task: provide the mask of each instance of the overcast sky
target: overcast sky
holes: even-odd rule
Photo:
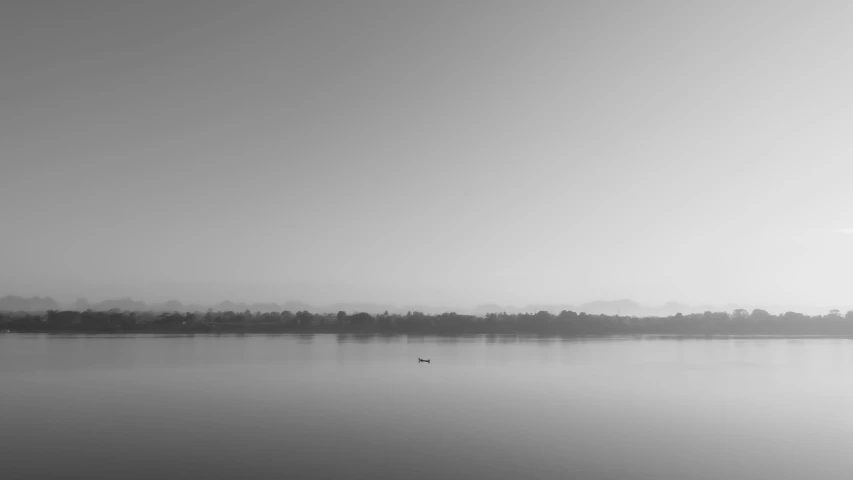
[[[0,294],[49,295],[62,299],[126,296],[152,301],[176,298],[186,301],[373,301],[440,305],[515,304],[630,298],[649,304],[666,302],[823,305],[853,302],[853,4],[846,2],[484,2],[89,1],[2,1],[0,13]]]

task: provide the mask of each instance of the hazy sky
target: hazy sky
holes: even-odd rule
[[[642,302],[821,304],[853,303],[853,156],[853,5],[849,2],[578,2],[156,1],[19,1],[0,3],[0,294],[52,295],[62,299],[126,296],[147,300],[221,301],[372,301],[450,305],[576,302],[627,297]]]

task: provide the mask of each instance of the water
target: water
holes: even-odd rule
[[[489,336],[454,338],[426,337],[290,336],[61,336],[0,334],[0,478],[273,478],[424,479],[449,478],[516,479],[848,479],[853,466],[853,340],[836,338],[668,339],[646,337],[599,339],[547,339]],[[433,359],[431,364],[418,364],[417,357]]]

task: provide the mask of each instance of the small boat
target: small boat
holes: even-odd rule
[[[427,363],[431,363],[430,359],[423,359],[419,358],[418,357],[419,363],[423,362]]]

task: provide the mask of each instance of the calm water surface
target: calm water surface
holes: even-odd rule
[[[0,334],[0,478],[150,478],[547,479],[853,479],[853,340],[826,338],[678,339],[674,338],[548,339],[490,336],[451,338],[411,336],[369,337],[334,335],[298,336],[65,336]],[[418,364],[417,357],[432,358],[433,364]]]

